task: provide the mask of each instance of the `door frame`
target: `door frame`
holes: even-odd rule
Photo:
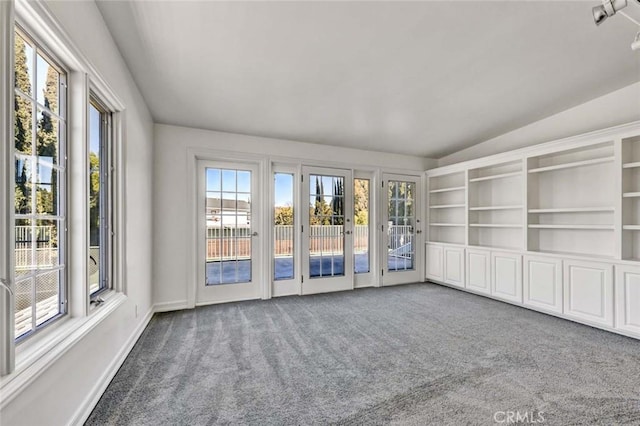
[[[330,167],[320,167],[303,165],[301,174],[303,181],[300,193],[301,219],[301,249],[300,260],[302,264],[301,289],[301,295],[350,290],[354,289],[353,251],[353,170]],[[344,264],[343,262],[344,275],[340,277],[316,278],[310,278],[309,269],[309,221],[310,217],[308,207],[310,197],[309,178],[310,174],[326,175],[331,176],[335,175],[344,177],[345,222],[343,248]],[[321,289],[317,288],[322,285]]]
[[[243,154],[241,158],[233,155],[215,155],[214,151],[203,149],[188,149],[188,162],[191,173],[190,189],[187,195],[188,203],[191,207],[191,233],[185,234],[192,240],[188,245],[191,249],[191,260],[187,275],[187,298],[184,305],[178,302],[167,307],[179,309],[190,309],[202,305],[232,302],[237,300],[220,301],[209,303],[197,303],[198,285],[204,281],[205,273],[204,244],[201,244],[203,236],[203,223],[201,219],[202,214],[199,207],[202,202],[200,192],[204,178],[200,176],[200,163],[209,163],[218,165],[231,164],[242,167],[242,166],[257,167],[256,188],[257,199],[252,202],[259,211],[259,218],[254,221],[256,230],[260,237],[253,241],[259,254],[256,279],[258,283],[259,293],[256,297],[251,297],[238,300],[270,299],[268,275],[270,268],[262,254],[267,252],[269,239],[264,232],[269,215],[262,213],[263,205],[263,200],[269,189],[268,183],[262,178],[266,169],[267,159],[261,156]]]
[[[387,286],[420,282],[424,282],[424,275],[423,271],[424,263],[424,223],[422,213],[424,209],[424,198],[422,193],[423,181],[423,176],[419,175],[408,175],[389,173],[383,172],[381,178],[381,194],[380,198],[381,218],[381,226],[379,227],[381,234],[379,248],[380,270],[382,276],[380,278],[381,286]],[[388,180],[409,181],[415,183],[414,215],[416,222],[414,228],[414,269],[406,272],[389,272],[387,259],[388,251],[388,234],[387,230],[388,224]]]

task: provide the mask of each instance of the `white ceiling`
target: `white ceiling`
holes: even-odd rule
[[[150,109],[156,122],[254,135],[437,158],[517,128],[640,80],[640,52],[631,52],[630,44],[638,29],[618,14],[596,28],[591,17],[591,7],[600,3],[596,1],[505,2],[269,2],[100,1],[98,5]],[[625,11],[640,18],[640,6],[631,0]]]

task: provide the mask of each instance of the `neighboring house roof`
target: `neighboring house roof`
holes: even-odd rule
[[[250,212],[251,206],[249,202],[242,200],[235,200],[215,198],[207,198],[206,207],[207,211],[212,210],[234,211],[243,212]]]

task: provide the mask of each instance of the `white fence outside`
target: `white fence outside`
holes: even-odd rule
[[[312,225],[309,232],[310,244],[310,250],[311,254],[326,253],[332,253],[339,254],[343,252],[343,245],[344,239],[342,234],[343,226],[337,225]],[[413,251],[413,226],[392,225],[388,229],[389,252],[394,256],[410,258]],[[293,252],[293,240],[294,230],[292,225],[276,225],[274,230],[275,240],[275,256],[291,256]],[[369,225],[355,225],[353,230],[354,240],[354,249],[355,253],[367,252],[369,248]]]
[[[45,267],[55,265],[58,261],[58,249],[54,245],[54,226],[38,226],[34,227],[28,226],[15,226],[15,264],[17,270],[25,270]]]

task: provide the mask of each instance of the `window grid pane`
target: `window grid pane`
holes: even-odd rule
[[[415,258],[414,235],[414,226],[415,218],[413,206],[413,198],[415,190],[415,182],[393,181],[388,181],[389,212],[388,237],[389,245],[387,259],[387,268],[389,272],[394,272],[411,270],[415,270],[414,258]]]
[[[309,232],[309,264],[310,278],[315,278],[335,276],[341,276],[345,275],[344,266],[344,178],[340,176],[326,176],[311,174],[310,179]]]
[[[206,263],[205,277],[207,285],[235,284],[251,282],[252,262],[251,258],[252,246],[251,211],[251,171],[230,169],[207,168],[205,172]]]
[[[16,31],[15,44],[15,76],[14,127],[15,131],[14,152],[16,169],[14,210],[15,214],[15,258],[14,271],[16,279],[15,310],[15,337],[21,338],[33,332],[51,320],[66,312],[65,296],[66,287],[64,254],[66,221],[64,207],[64,193],[66,174],[65,163],[60,153],[64,151],[65,133],[65,119],[62,98],[66,76],[53,66],[51,61],[31,39]]]

